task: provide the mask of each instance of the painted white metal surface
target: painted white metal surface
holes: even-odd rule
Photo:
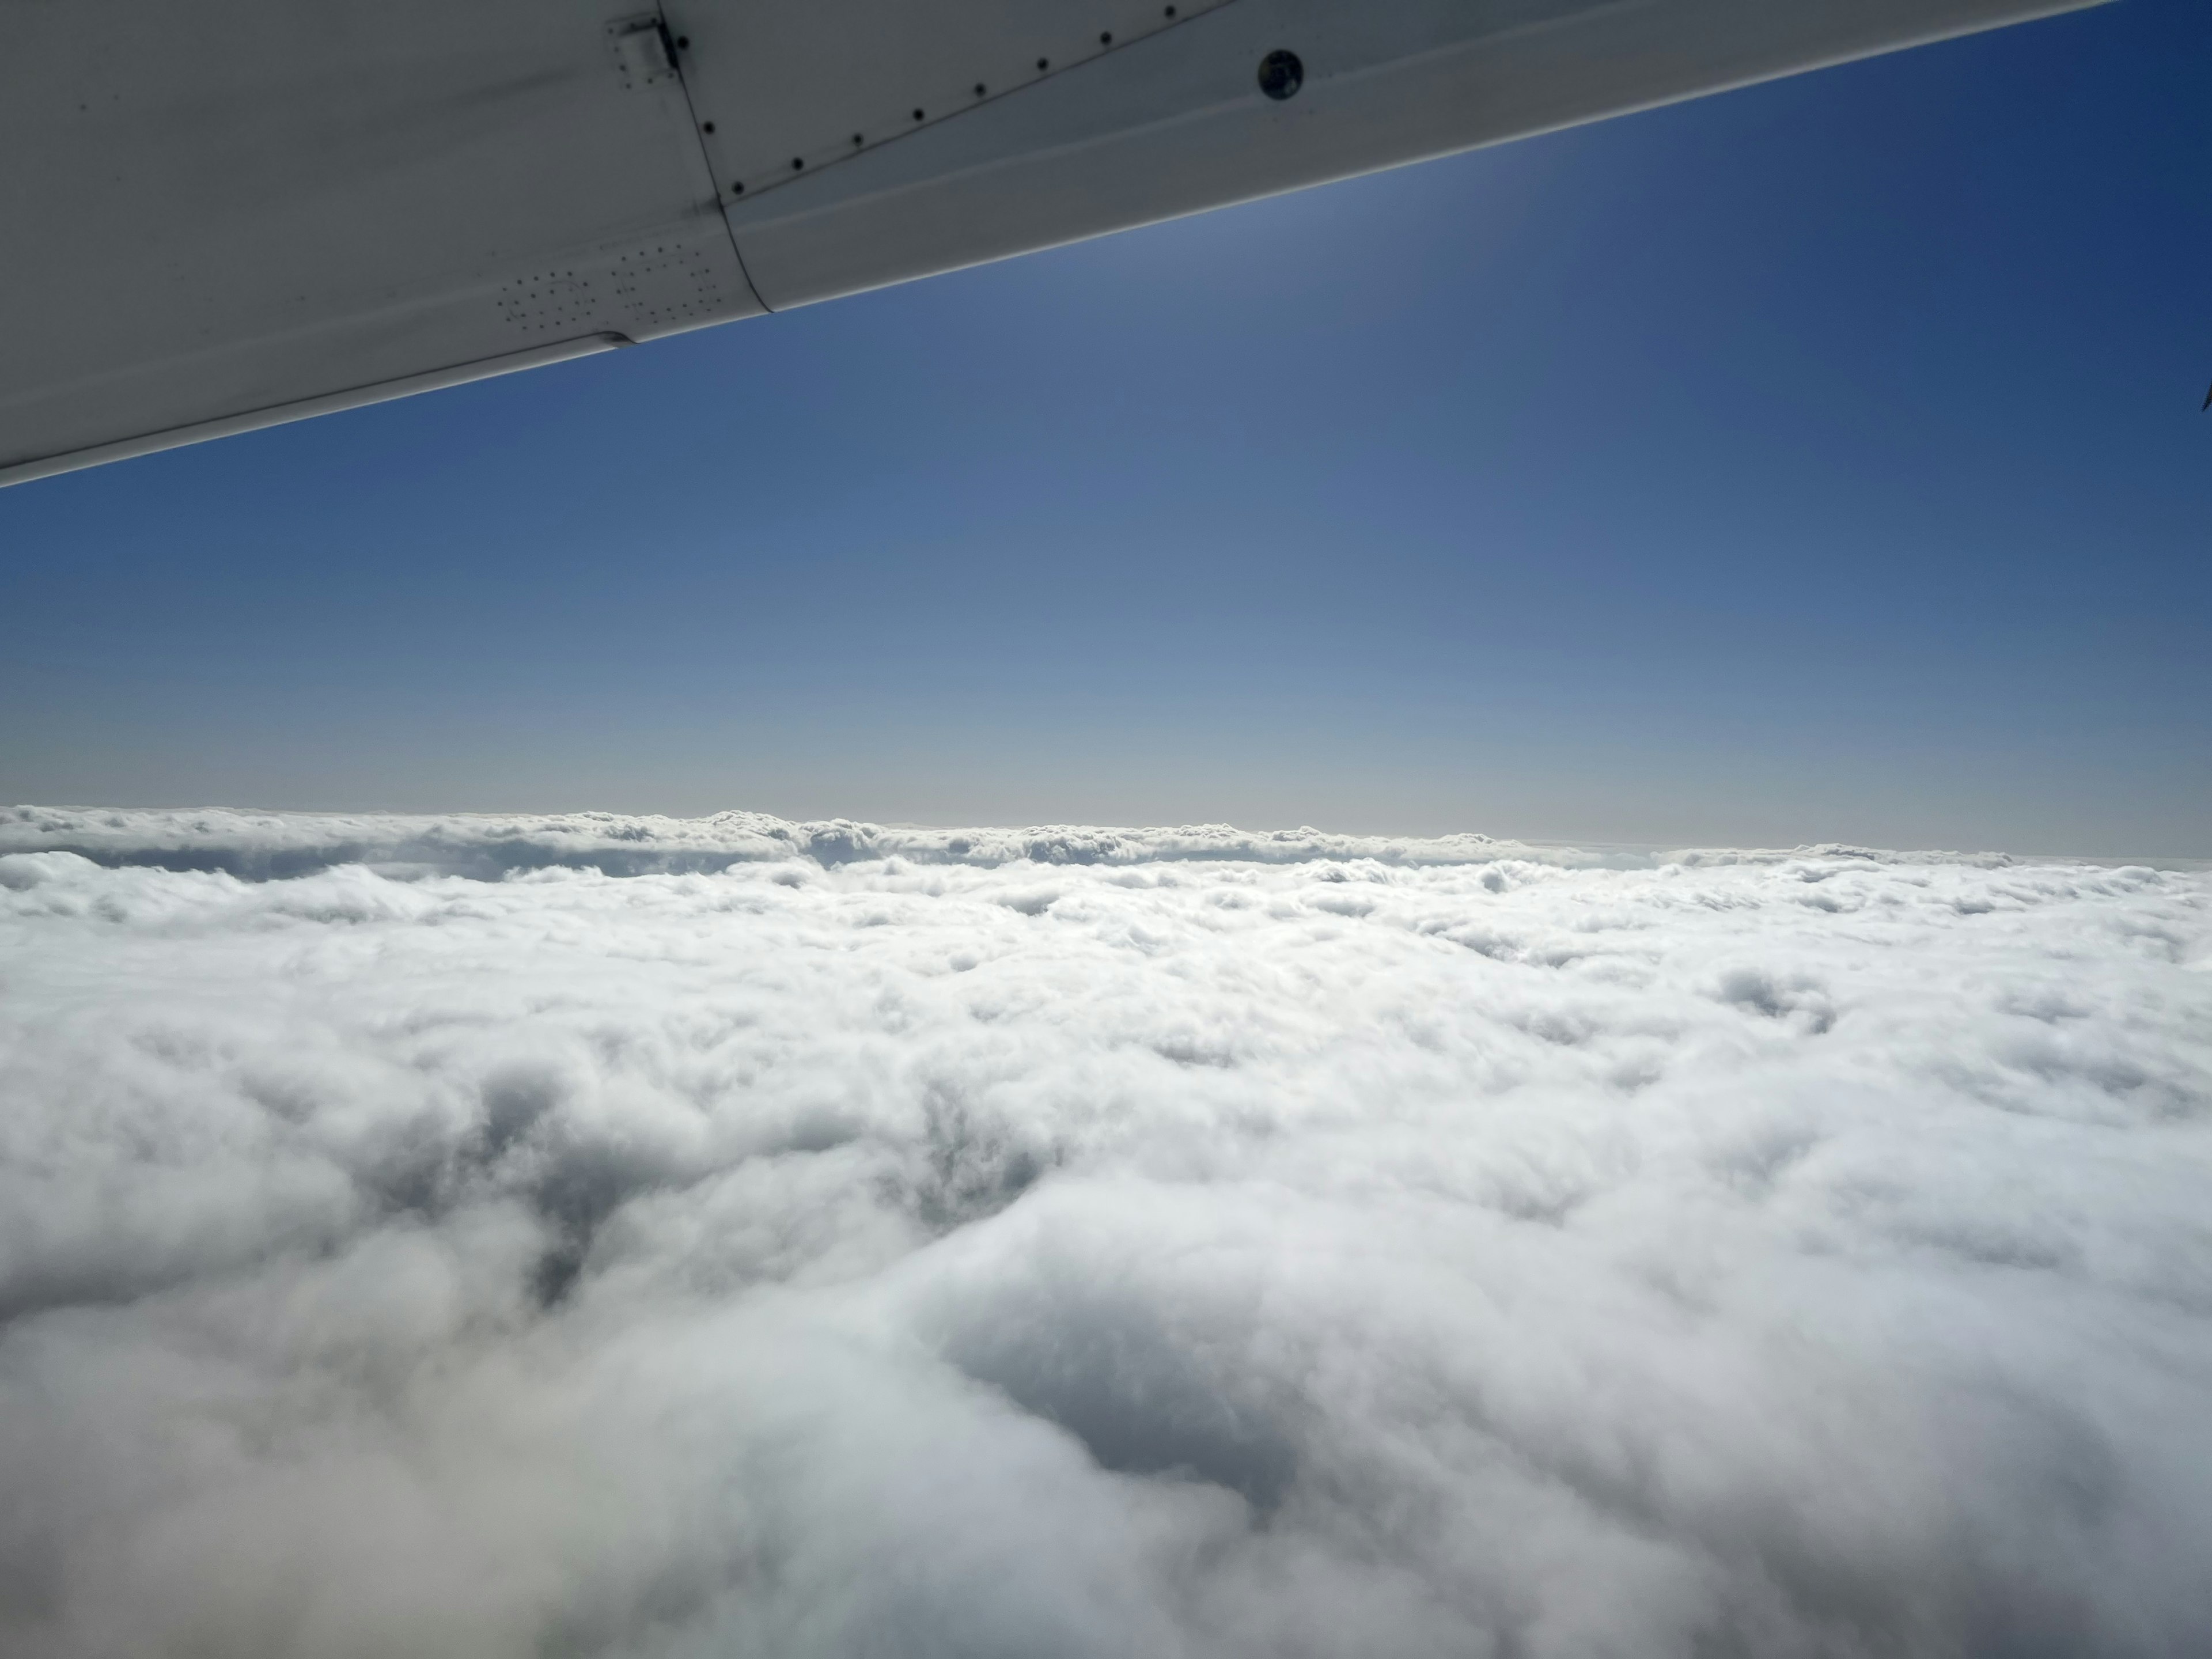
[[[2077,0],[1233,0],[945,122],[791,180],[773,192],[725,198],[732,228],[755,289],[771,308],[792,307],[1158,219],[1521,136],[2082,4]],[[1282,103],[1259,95],[1256,65],[1271,49],[1294,51],[1306,70],[1300,93]],[[708,59],[695,72],[696,97],[714,100],[719,68]]]
[[[734,256],[678,76],[640,80],[623,37],[640,14],[640,0],[0,0],[0,466],[20,477],[221,428],[498,369],[760,310]]]
[[[1150,221],[2092,2],[2088,0],[0,0],[0,483],[836,295]],[[1305,78],[1288,100],[1262,94],[1258,63],[1279,48],[1298,55]]]
[[[785,3],[732,3],[730,0],[672,0],[665,9],[671,27],[690,44],[684,64],[717,178],[729,193],[755,198],[827,167],[1032,88],[1226,3],[1228,0],[789,0]]]

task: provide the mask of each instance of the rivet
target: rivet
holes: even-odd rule
[[[676,44],[679,49],[688,50],[690,43],[688,36],[678,36]]]
[[[981,97],[986,95],[986,84],[979,82],[975,85],[975,93],[976,96]]]
[[[1048,59],[1041,57],[1036,62],[1036,67],[1041,71],[1047,70],[1048,66]]]
[[[1261,89],[1269,99],[1279,101],[1287,100],[1295,94],[1303,85],[1304,70],[1302,62],[1294,52],[1279,49],[1269,52],[1261,62],[1257,77]]]
[[[702,124],[702,130],[705,133],[711,134],[715,131],[715,124],[712,121],[708,121]]]
[[[917,123],[924,120],[924,111],[919,107],[913,111],[913,118]]]
[[[856,147],[863,146],[864,141],[863,135],[856,133],[853,135],[852,143]]]
[[[1113,38],[1110,32],[1103,32],[1100,37],[1100,42],[1102,46],[1110,45]]]
[[[793,157],[791,165],[794,172],[802,170],[805,165],[803,158]]]
[[[732,194],[740,195],[744,193],[744,186],[742,181],[734,181],[730,187]]]

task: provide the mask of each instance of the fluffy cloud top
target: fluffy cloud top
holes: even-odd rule
[[[15,1656],[1400,1655],[2177,1655],[2212,1651],[2212,879],[2202,873],[1847,854],[1596,858],[1503,845],[1188,830],[906,831],[765,819],[351,819],[18,811],[1,823],[0,1005],[0,1650]]]

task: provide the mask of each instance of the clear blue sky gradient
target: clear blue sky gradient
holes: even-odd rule
[[[562,367],[0,491],[0,793],[17,800],[320,808],[758,810],[927,822],[1189,821],[1664,842],[1870,843],[2212,855],[2212,8],[2197,0],[2126,0],[2111,6]]]

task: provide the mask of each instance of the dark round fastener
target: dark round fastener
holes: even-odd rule
[[[731,186],[732,195],[740,195],[744,193],[744,186],[742,181],[733,181]]]
[[[976,96],[981,97],[986,95],[986,84],[980,82],[975,84],[974,90]]]
[[[690,43],[688,36],[680,36],[677,38],[676,44],[678,49],[689,50]]]
[[[1304,78],[1304,66],[1298,57],[1290,51],[1279,49],[1269,52],[1260,63],[1257,77],[1260,88],[1267,97],[1279,101],[1288,100],[1300,89]]]
[[[803,158],[793,157],[791,165],[793,172],[802,171],[805,165]]]
[[[702,130],[705,133],[711,134],[715,131],[715,124],[710,120],[702,124]]]
[[[1048,69],[1048,58],[1040,58],[1036,62],[1036,67],[1040,72]]]
[[[1099,38],[1101,46],[1110,46],[1113,37],[1110,32],[1103,32]]]
[[[913,118],[917,122],[922,121],[925,118],[924,111],[919,107],[913,111]]]

